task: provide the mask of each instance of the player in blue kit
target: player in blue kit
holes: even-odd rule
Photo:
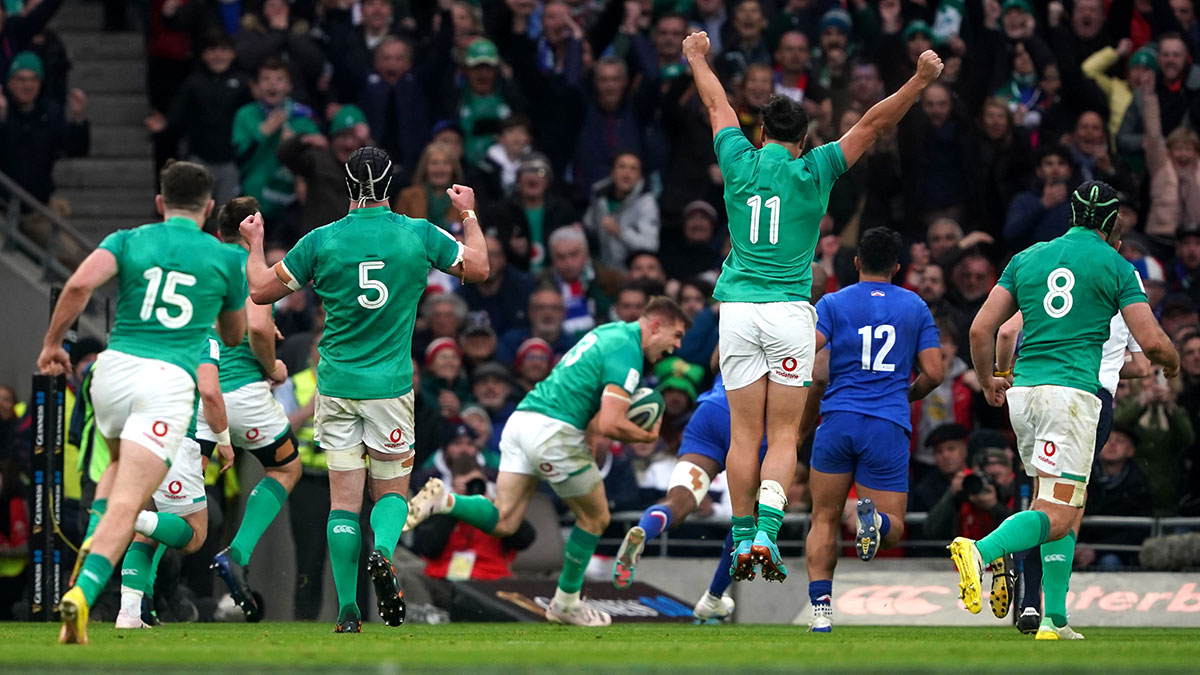
[[[856,549],[862,561],[870,561],[880,548],[888,548],[900,540],[907,503],[911,402],[922,399],[941,383],[944,371],[937,330],[926,304],[918,295],[892,284],[903,245],[899,233],[880,226],[863,233],[855,262],[860,282],[825,297],[817,304],[816,346],[819,351],[818,368],[827,361],[828,386],[816,378],[811,401],[818,401],[822,422],[814,438],[809,485],[813,503],[811,528],[807,537],[806,554],[812,615],[809,631],[829,633],[832,629],[831,583],[837,556],[837,538],[845,500],[853,483],[858,496]],[[815,403],[806,406],[801,427],[802,438],[818,417]],[[914,381],[911,376],[915,365],[921,372]]]

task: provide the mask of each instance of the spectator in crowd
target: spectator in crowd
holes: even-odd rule
[[[1099,454],[1088,488],[1088,500],[1085,512],[1086,516],[1152,516],[1153,502],[1150,485],[1145,475],[1132,460],[1136,453],[1137,435],[1130,427],[1115,426]],[[1140,545],[1149,532],[1143,527],[1089,527],[1085,525],[1080,532],[1080,542],[1088,549],[1103,544]],[[1095,557],[1098,567],[1113,568],[1136,563],[1137,552],[1108,552],[1098,556],[1092,551],[1082,557],[1077,553],[1078,558]],[[1080,566],[1087,566],[1086,560],[1079,560]]]
[[[1166,297],[1163,302],[1160,317],[1160,323],[1165,333],[1173,339],[1177,338],[1183,332],[1200,324],[1200,311],[1189,295],[1181,294],[1174,294]]]
[[[710,39],[710,52],[717,54],[723,53],[722,43],[729,14],[724,0],[695,0],[691,6],[690,12],[686,15],[689,25],[689,29],[695,31],[705,31]]]
[[[1029,189],[1015,196],[1010,204],[1003,231],[1005,241],[1010,251],[1019,251],[1035,243],[1052,239],[1066,232],[1070,218],[1069,194],[1073,188],[1070,183],[1072,172],[1070,153],[1061,146],[1049,146],[1039,152],[1035,173],[1036,179]]]
[[[461,409],[460,416],[462,423],[468,425],[474,430],[476,435],[475,444],[482,452],[486,463],[490,466],[498,466],[499,460],[499,449],[488,444],[493,436],[493,427],[489,414],[480,406],[473,403]]]
[[[423,84],[413,72],[412,46],[409,42],[394,36],[387,36],[375,47],[373,55],[373,70],[359,92],[358,103],[366,116],[371,129],[371,136],[387,151],[394,161],[408,171],[414,166],[426,145],[430,130],[430,113],[428,100]]]
[[[520,163],[531,151],[530,119],[521,114],[514,114],[500,121],[495,142],[488,147],[483,157],[474,163],[468,173],[471,183],[475,186],[476,194],[486,203],[496,202],[508,196],[515,187]]]
[[[953,269],[951,274],[952,284],[952,292],[947,294],[951,303],[968,317],[974,317],[982,305],[995,281],[995,267],[989,259],[980,253],[967,253]],[[964,358],[970,356],[963,353]]]
[[[531,391],[537,383],[545,379],[549,374],[554,364],[554,355],[551,345],[541,338],[532,337],[522,342],[517,350],[514,362],[514,368],[518,377],[518,383],[525,394]]]
[[[1181,356],[1181,386],[1177,403],[1186,410],[1190,419],[1195,420],[1200,419],[1200,326],[1185,330],[1177,342]],[[1180,508],[1180,515],[1189,516],[1200,515],[1200,440],[1196,440],[1187,452],[1187,460],[1190,466],[1187,494]]]
[[[16,464],[9,459],[0,456],[0,621],[15,619],[14,605],[22,599],[29,575],[26,570],[29,554],[30,518],[26,501],[22,495],[22,488]]]
[[[680,282],[677,300],[686,315],[694,322],[696,318],[712,301],[713,285],[700,278],[689,278]]]
[[[1175,258],[1167,266],[1169,287],[1171,291],[1189,294],[1194,302],[1200,303],[1200,222],[1182,223],[1176,230],[1175,239]]]
[[[451,185],[463,183],[463,172],[460,164],[448,145],[441,143],[431,143],[422,153],[413,174],[412,185],[402,190],[396,198],[393,211],[410,217],[426,219],[444,230],[451,232],[461,226],[459,213],[452,205],[447,190]]]
[[[616,321],[629,322],[636,321],[641,315],[649,299],[650,295],[647,282],[636,279],[630,279],[621,285],[616,295],[612,308],[612,319]]]
[[[1125,114],[1133,101],[1134,91],[1152,89],[1158,74],[1157,54],[1152,47],[1144,47],[1129,55],[1133,49],[1132,41],[1127,38],[1120,40],[1116,48],[1104,46],[1089,56],[1082,64],[1082,73],[1098,85],[1107,98],[1108,123],[1107,128],[1113,150],[1119,148],[1118,137]],[[1125,57],[1129,57],[1126,80],[1109,75],[1108,71]],[[1084,5],[1092,5],[1097,0],[1084,0]]]
[[[468,317],[459,335],[459,344],[463,353],[464,365],[469,376],[473,374],[480,365],[494,359],[498,343],[497,336],[486,313],[481,312]]]
[[[972,161],[968,162],[968,169],[972,174],[969,181],[972,198],[968,204],[970,216],[978,222],[981,229],[992,236],[999,236],[1004,224],[1004,215],[1010,202],[1026,185],[1031,162],[1028,136],[1026,130],[1014,126],[1012,113],[1002,99],[992,97],[984,102],[979,118],[979,132],[973,139]]]
[[[553,360],[557,361],[575,342],[574,337],[564,331],[563,325],[566,313],[563,297],[555,285],[541,285],[530,295],[527,313],[527,325],[511,328],[502,335],[498,351],[499,360],[506,364],[513,364],[518,349],[529,338],[538,338],[550,345],[553,353]]]
[[[1183,492],[1185,452],[1196,440],[1194,426],[1185,407],[1177,405],[1177,394],[1157,368],[1156,373],[1140,380],[1121,382],[1114,403],[1114,426],[1120,425],[1130,428],[1137,437],[1137,452],[1133,461],[1147,478],[1151,489],[1154,516],[1170,516],[1175,514]]]
[[[576,212],[567,201],[549,190],[554,173],[546,156],[539,153],[532,153],[522,160],[518,167],[515,185],[511,196],[491,206],[484,216],[484,223],[494,223],[499,229],[499,236],[504,245],[510,264],[536,275],[543,270],[547,262],[547,244],[552,233],[577,221]]]
[[[421,326],[414,334],[413,344],[414,354],[424,354],[427,347],[437,338],[457,339],[467,318],[469,309],[466,303],[460,296],[450,293],[436,293],[425,298],[421,306]]]
[[[413,373],[414,411],[414,435],[413,446],[415,451],[414,460],[414,467],[424,466],[432,455],[440,446],[441,434],[449,420],[445,419],[441,414],[439,405],[429,403],[422,394],[422,374],[417,359],[413,357],[412,362]]]
[[[970,148],[969,124],[954,107],[952,93],[947,85],[935,82],[922,94],[919,113],[906,116],[899,128],[899,149],[906,190],[905,197],[910,220],[925,223],[939,216],[961,217],[967,194],[967,159]]]
[[[752,64],[770,64],[771,57],[765,34],[768,24],[759,0],[742,0],[735,4],[730,25],[733,30],[723,37],[722,42],[724,49],[717,58],[717,72],[729,75],[744,73]]]
[[[659,210],[655,197],[648,189],[642,173],[641,159],[632,152],[621,152],[613,159],[610,177],[598,182],[592,189],[590,205],[583,217],[583,225],[592,239],[598,242],[598,262],[609,267],[620,269],[631,250],[657,250],[659,243]]]
[[[949,424],[955,424],[967,431],[972,427],[972,396],[979,388],[971,368],[958,356],[959,350],[960,334],[955,326],[945,318],[938,318],[936,322],[945,376],[940,385],[922,400],[914,403],[912,407],[912,458],[914,475],[918,478],[928,472],[929,467],[936,465],[936,449],[929,441],[938,430]]]
[[[1091,180],[1099,180],[1121,188],[1127,186],[1130,179],[1117,159],[1110,154],[1109,143],[1101,114],[1093,110],[1084,110],[1076,119],[1074,129],[1068,137],[1065,146],[1071,155],[1076,174],[1072,179],[1073,184]]]
[[[464,137],[464,161],[470,165],[481,161],[494,141],[502,120],[525,107],[520,91],[499,73],[499,56],[495,43],[485,38],[478,38],[467,47],[463,61],[464,86],[458,96],[454,108],[461,123]]]
[[[470,396],[469,383],[463,370],[463,352],[453,338],[440,337],[433,340],[425,350],[425,370],[423,374],[420,394],[428,406],[437,410],[443,419],[450,421],[458,420],[461,409]]]
[[[597,318],[607,314],[610,301],[601,288],[600,273],[612,278],[616,273],[595,266],[590,258],[586,236],[580,228],[568,227],[557,230],[549,237],[550,268],[545,276],[560,292],[566,312],[562,330],[574,341],[597,325]]]
[[[286,63],[292,85],[292,94],[297,101],[314,109],[320,109],[326,98],[330,84],[330,77],[325,73],[326,61],[320,47],[309,35],[310,27],[307,21],[292,15],[291,4],[286,0],[263,0],[260,11],[243,13],[241,29],[235,39],[237,58],[240,66],[250,72],[258,72],[264,63],[272,59],[278,59]]]
[[[1150,207],[1145,227],[1146,235],[1158,238],[1170,237],[1180,223],[1200,223],[1200,138],[1192,129],[1182,126],[1167,132],[1166,138],[1158,116],[1159,97],[1151,88],[1142,91],[1141,102],[1145,127],[1143,145],[1149,178]]]
[[[63,0],[43,0],[30,4],[22,13],[0,5],[0,74],[8,73],[15,55],[28,49],[36,36],[41,33],[63,3]]]
[[[661,289],[665,287],[668,281],[665,271],[660,260],[654,252],[646,250],[638,250],[630,253],[625,262],[625,266],[628,271],[627,279],[643,280],[657,284],[656,292],[651,294],[661,294]],[[604,283],[605,287],[613,285],[613,280],[617,278],[608,270],[610,278]]]
[[[472,399],[488,413],[493,427],[493,436],[487,444],[491,447],[498,447],[503,429],[516,406],[518,399],[509,370],[500,363],[492,361],[479,366],[474,373],[471,391]]]
[[[238,110],[251,101],[250,87],[241,75],[233,71],[235,53],[232,40],[223,32],[217,31],[207,36],[201,52],[200,62],[172,100],[167,116],[156,111],[146,118],[145,125],[150,132],[163,135],[166,143],[174,143],[177,138],[185,139],[188,150],[187,159],[205,166],[214,175],[213,198],[220,205],[241,194],[236,152],[233,145],[233,120]]]
[[[758,148],[762,143],[762,129],[761,108],[766,104],[773,92],[773,71],[767,63],[754,63],[747,67],[741,79],[741,87],[735,108],[743,133]]]
[[[263,217],[272,233],[282,228],[284,212],[295,200],[294,180],[290,171],[280,163],[276,153],[280,143],[295,136],[320,135],[310,108],[295,101],[290,96],[292,89],[291,76],[287,65],[277,58],[267,58],[258,68],[254,91],[255,101],[242,106],[233,119],[232,144],[237,155],[238,167],[243,192],[259,201]]]
[[[459,291],[471,311],[486,311],[492,327],[500,335],[525,323],[529,299],[536,285],[534,279],[521,269],[508,265],[501,240],[491,231],[486,236],[490,274],[487,280],[478,284],[464,284]]]
[[[967,439],[970,432],[960,424],[950,422],[937,427],[927,434],[923,445],[932,461],[933,470],[924,470],[914,473],[913,486],[910,496],[912,510],[918,512],[927,511],[940,502],[950,489],[952,482],[962,477],[967,467]]]
[[[1014,512],[1017,483],[1011,457],[1005,449],[992,447],[984,449],[973,460],[971,468],[962,470],[951,479],[949,488],[939,501],[930,508],[923,532],[924,538],[941,540],[962,536],[975,539],[983,537]]]
[[[717,229],[718,218],[716,210],[705,200],[695,200],[686,205],[683,209],[682,241],[677,241],[669,247],[662,247],[661,255],[664,269],[671,278],[682,279],[699,275],[718,269],[722,262]]]
[[[643,149],[643,130],[652,116],[658,95],[659,73],[652,65],[643,61],[640,80],[636,92],[629,93],[629,70],[625,61],[615,57],[603,57],[598,60],[593,69],[593,91],[588,100],[580,131],[574,162],[574,183],[580,186],[594,185],[603,179],[619,153],[628,150],[639,152]]]
[[[354,104],[339,107],[330,123],[328,139],[321,135],[294,136],[280,143],[276,154],[280,163],[298,179],[303,181],[304,193],[299,230],[294,237],[287,237],[287,241],[293,241],[314,229],[339,220],[347,215],[347,199],[345,187],[345,165],[354,151],[371,143],[368,126],[361,110]]]
[[[355,101],[370,72],[372,53],[393,31],[396,26],[393,3],[388,0],[364,0],[358,5],[361,15],[361,22],[355,24],[349,7],[343,8],[338,2],[331,6],[327,3],[324,8],[324,19],[320,28],[324,36],[325,54],[331,63],[333,72],[332,85],[338,101],[345,102]]]

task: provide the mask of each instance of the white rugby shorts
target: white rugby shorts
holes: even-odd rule
[[[410,391],[401,397],[389,399],[356,400],[325,396],[318,393],[315,406],[314,425],[314,436],[317,443],[326,451],[340,451],[360,449],[364,446],[385,454],[404,456],[413,453],[414,429],[414,392]]]
[[[1027,474],[1034,477],[1039,472],[1088,483],[1094,458],[1096,434],[1102,404],[1099,398],[1093,394],[1075,388],[1055,385],[1041,385],[1033,387],[1013,387],[1006,391],[1011,423],[1017,438],[1018,449]]]
[[[204,477],[200,444],[193,439],[185,437],[181,442],[179,450],[163,481],[153,495],[158,512],[171,513],[182,517],[207,508]]]
[[[502,433],[500,444],[501,458],[498,471],[535,476],[548,482],[558,495],[565,498],[582,496],[590,492],[602,480],[591,452],[586,443],[584,432],[568,423],[533,411],[516,411],[509,418]]]
[[[815,355],[815,333],[816,311],[807,301],[761,303],[723,302],[720,307],[719,330],[719,348],[720,368],[727,390],[736,390],[752,384],[765,374],[770,381],[789,386],[810,386]]]
[[[105,439],[119,438],[147,448],[169,465],[173,462],[194,412],[196,385],[194,380],[182,367],[163,361],[135,356],[107,349],[99,355],[93,368],[90,390],[97,428]]]
[[[258,381],[245,385],[223,395],[231,440],[234,446],[247,450],[256,450],[270,445],[286,434],[291,427],[282,405],[273,397],[268,381]],[[203,415],[202,401],[197,414],[196,438],[205,441],[215,442],[216,438]]]

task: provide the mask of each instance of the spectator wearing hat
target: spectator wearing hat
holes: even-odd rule
[[[550,190],[553,174],[553,170],[546,156],[535,152],[525,157],[518,166],[515,185],[511,196],[489,207],[483,221],[497,225],[499,237],[505,248],[509,263],[518,268],[536,275],[547,265],[547,246],[550,235],[561,227],[578,222],[577,214],[571,204]]]
[[[718,241],[718,212],[705,200],[695,200],[686,205],[683,210],[682,240],[676,240],[671,246],[662,246],[661,257],[664,269],[670,278],[681,279],[698,276],[719,268],[722,262]]]
[[[394,36],[386,36],[374,50],[373,69],[359,93],[357,101],[369,122],[372,138],[388,152],[394,162],[406,169],[415,166],[429,139],[431,113],[424,85],[413,71],[413,59],[411,43]]]
[[[477,197],[484,203],[488,204],[502,200],[511,193],[516,183],[518,171],[521,162],[531,151],[531,140],[530,121],[524,114],[514,114],[502,120],[494,143],[487,148],[483,158],[473,164],[468,170],[468,179],[475,188]]]
[[[535,386],[549,375],[554,364],[554,354],[551,345],[541,338],[532,337],[522,342],[517,350],[514,365],[519,384],[525,393],[531,392]]]
[[[463,353],[465,368],[469,376],[482,364],[494,360],[498,342],[497,335],[491,324],[487,314],[483,312],[479,312],[469,315],[459,335],[459,345]]]
[[[1085,516],[1132,516],[1147,517],[1153,514],[1153,500],[1150,483],[1134,460],[1138,443],[1136,431],[1129,426],[1115,426],[1097,456],[1088,488],[1088,497]],[[1148,534],[1145,528],[1094,528],[1083,526],[1079,538],[1081,548],[1090,549],[1107,544],[1139,546]],[[1077,551],[1081,566],[1087,566],[1087,558],[1094,558],[1097,566],[1110,568],[1137,564],[1137,552],[1102,552],[1098,556],[1094,550],[1081,556]]]
[[[429,405],[436,408],[443,419],[450,421],[457,420],[463,404],[469,399],[470,393],[469,383],[463,371],[463,352],[453,338],[440,337],[433,340],[426,349],[424,361],[425,367],[422,378],[420,394]]]
[[[498,50],[493,42],[485,38],[478,38],[468,46],[463,57],[462,86],[453,108],[455,115],[460,121],[464,135],[464,160],[470,166],[482,160],[494,141],[502,120],[525,108],[524,97],[518,88],[500,74],[499,68],[500,62]]]
[[[853,51],[851,41],[853,34],[853,25],[850,13],[838,6],[834,6],[823,15],[817,25],[817,46],[813,54],[810,70],[818,85],[831,96],[833,110],[840,111],[845,109],[849,101],[848,91],[850,70],[849,66]]]
[[[878,6],[882,32],[875,42],[875,48],[872,60],[879,66],[880,73],[887,91],[894,91],[916,71],[916,60],[923,51],[932,47],[933,31],[926,21],[916,17],[906,20],[902,15],[901,3],[897,0],[882,0]]]
[[[575,344],[574,337],[563,329],[566,312],[562,294],[556,286],[545,284],[536,288],[529,297],[526,324],[508,330],[501,337],[497,355],[501,362],[507,364],[514,363],[516,354],[520,346],[530,338],[538,338],[550,345],[555,362]]]
[[[153,133],[161,135],[167,143],[176,144],[181,137],[187,143],[188,160],[204,165],[214,175],[213,198],[217,204],[223,204],[242,193],[232,138],[234,117],[239,109],[251,101],[250,87],[244,78],[232,68],[236,56],[231,39],[224,32],[216,31],[207,36],[200,54],[200,61],[172,100],[167,116],[156,111],[144,120],[146,128]]]
[[[499,449],[487,446],[493,435],[493,426],[489,415],[485,409],[473,403],[464,407],[460,413],[461,423],[469,425],[476,433],[475,444],[482,452],[486,462],[489,466],[498,467],[499,461]]]
[[[1183,332],[1200,324],[1200,316],[1197,305],[1188,294],[1174,293],[1167,296],[1163,301],[1160,316],[1160,323],[1165,333],[1174,340]]]
[[[36,36],[41,33],[63,3],[63,0],[44,0],[25,12],[6,12],[4,7],[0,7],[0,74],[10,73],[11,64],[16,55],[28,49]]]
[[[281,164],[303,181],[305,198],[303,202],[298,236],[286,238],[292,242],[311,230],[336,221],[345,216],[347,209],[347,197],[345,185],[345,164],[354,151],[371,143],[369,126],[361,109],[354,105],[346,105],[338,108],[330,122],[328,140],[324,135],[313,134],[292,137],[282,142],[276,153]]]
[[[704,379],[706,371],[704,367],[687,362],[676,355],[662,360],[655,367],[654,372],[658,382],[656,389],[664,398],[663,420],[660,430],[660,441],[672,455],[677,452],[682,439],[683,431],[695,410],[698,393],[697,388]]]
[[[590,204],[583,217],[583,226],[592,240],[598,243],[596,260],[601,264],[612,268],[621,269],[629,252],[637,250],[658,250],[660,230],[658,203],[653,193],[649,190],[642,172],[642,160],[632,152],[620,152],[613,159],[609,177],[592,186]]]
[[[1116,48],[1105,46],[1087,57],[1082,64],[1082,73],[1095,83],[1107,99],[1108,123],[1107,127],[1113,150],[1128,151],[1119,146],[1119,135],[1125,114],[1134,100],[1134,91],[1151,89],[1158,75],[1157,54],[1152,46],[1147,46],[1132,52],[1132,41],[1123,38]],[[1125,79],[1109,75],[1108,71],[1128,56],[1129,61]],[[1099,0],[1083,0],[1075,3],[1077,8],[1081,5],[1101,4]],[[1140,151],[1140,146],[1132,150]]]
[[[1173,292],[1188,294],[1195,302],[1200,304],[1200,222],[1182,224],[1175,231],[1174,258],[1167,266],[1168,288]]]
[[[971,468],[961,470],[952,478],[945,494],[929,510],[922,534],[923,538],[940,540],[960,536],[976,539],[981,538],[989,533],[1014,511],[1017,482],[1009,452],[1005,448],[990,447],[981,450],[973,459]]]
[[[464,284],[458,292],[472,312],[485,312],[493,329],[499,336],[524,324],[530,296],[536,286],[534,279],[527,273],[508,264],[501,241],[492,231],[485,237],[488,250],[490,272],[488,280],[478,284]]]
[[[955,479],[960,477],[967,468],[969,432],[965,426],[952,422],[938,426],[925,436],[923,446],[932,461],[932,470],[914,472],[910,494],[911,511],[928,511],[946,495]]]
[[[401,190],[397,196],[393,208],[395,212],[413,218],[424,218],[442,229],[453,233],[461,220],[460,214],[451,202],[447,190],[451,185],[463,183],[463,171],[460,163],[448,144],[442,143],[431,143],[423,151],[414,171],[412,185]]]
[[[471,387],[471,398],[489,414],[493,428],[493,435],[487,446],[498,448],[503,429],[519,400],[510,372],[503,364],[493,361],[479,366],[473,375]]]
[[[1152,83],[1140,77],[1133,91],[1133,100],[1125,112],[1118,135],[1118,150],[1127,155],[1137,155],[1143,151],[1146,123],[1142,100],[1151,90],[1156,98],[1160,124],[1159,128],[1164,136],[1168,136],[1184,122],[1185,117],[1195,117],[1197,113],[1190,111],[1200,92],[1200,66],[1191,63],[1187,43],[1176,33],[1164,33],[1159,37],[1155,46],[1157,74]]]

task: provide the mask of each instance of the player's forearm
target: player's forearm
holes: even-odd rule
[[[995,347],[996,352],[995,363],[996,371],[1007,372],[1013,368],[1016,342],[1016,334],[1011,335],[1002,329],[998,336]]]
[[[702,102],[712,116],[718,109],[730,107],[724,89],[716,75],[712,70],[704,56],[696,56],[688,59],[696,86]]]
[[[931,392],[939,386],[940,381],[936,380],[924,373],[920,373],[910,386],[908,397],[909,402],[914,402],[922,400]]]
[[[91,295],[91,290],[75,285],[69,281],[60,295],[53,314],[50,325],[45,335],[43,346],[50,347],[61,345],[69,326],[75,321],[85,308]]]
[[[224,405],[223,398],[218,391],[215,395],[209,394],[202,394],[203,408],[203,412],[205,420],[211,430],[215,433],[219,434],[220,432],[228,430],[228,423],[226,411]]]
[[[246,267],[249,295],[254,302],[260,304],[269,304],[275,300],[268,297],[267,293],[275,276],[273,270],[266,265],[264,252],[261,241],[251,243]]]
[[[643,429],[639,426],[622,417],[613,421],[606,425],[601,425],[599,431],[604,436],[625,443],[648,443],[657,440],[657,435]]]
[[[480,283],[487,280],[490,274],[490,265],[487,255],[486,241],[477,217],[469,217],[464,220],[463,281],[470,283]]]
[[[1154,341],[1148,346],[1139,341],[1143,349],[1143,352],[1151,362],[1157,365],[1176,370],[1180,367],[1180,363],[1179,354],[1164,333],[1160,332],[1160,339]]]
[[[276,367],[275,327],[271,315],[271,308],[247,302],[248,341],[251,351],[264,371],[271,374]]]
[[[996,358],[996,346],[994,330],[989,332],[986,327],[980,326],[977,322],[972,324],[970,331],[970,351],[974,370],[981,383],[988,382],[994,377],[993,370]]]

